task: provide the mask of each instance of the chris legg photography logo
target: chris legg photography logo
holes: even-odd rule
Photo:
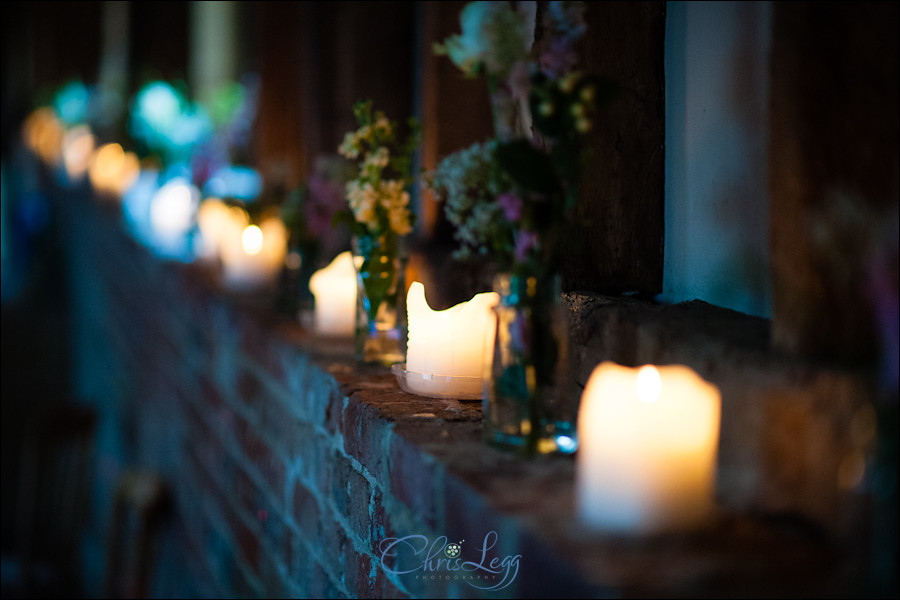
[[[387,573],[395,575],[414,575],[415,579],[440,580],[461,580],[479,589],[486,590],[500,590],[509,586],[515,579],[518,573],[521,555],[501,557],[494,549],[500,538],[495,531],[489,531],[482,540],[470,545],[465,540],[451,541],[444,535],[432,540],[423,535],[411,535],[399,538],[385,538],[380,544],[379,549],[381,566]]]

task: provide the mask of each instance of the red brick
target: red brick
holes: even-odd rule
[[[337,513],[341,515],[347,516],[349,521],[350,501],[350,479],[354,471],[349,459],[335,451],[332,454],[328,461],[332,468],[332,474],[330,482],[329,496],[332,506]]]
[[[371,530],[373,519],[371,500],[372,494],[372,487],[368,480],[356,470],[351,470],[348,476],[349,492],[349,506],[347,514],[351,530],[365,548],[372,546]]]
[[[343,413],[342,429],[345,452],[350,456],[356,459],[371,473],[378,478],[385,471],[385,438],[389,431],[386,425],[378,416],[378,410],[374,407],[359,401],[351,397]]]
[[[333,386],[328,396],[328,400],[325,408],[324,421],[324,425],[327,432],[331,434],[341,434],[343,425],[343,414],[345,398],[344,394],[335,386]]]
[[[266,497],[275,501],[281,503],[284,496],[286,477],[286,467],[284,461],[278,456],[269,453],[266,457],[262,458],[257,464],[257,468],[262,480],[266,485]]]
[[[390,460],[388,471],[390,484],[389,493],[395,498],[407,506],[429,529],[434,530],[437,518],[435,496],[436,491],[433,484],[435,468],[433,460],[400,436],[394,435],[391,440],[389,456]]]
[[[311,540],[319,539],[321,535],[321,531],[324,524],[322,518],[321,512],[318,499],[315,494],[306,487],[301,481],[297,480],[294,484],[293,493],[293,504],[292,508],[293,516],[302,537]]]
[[[345,531],[337,520],[334,511],[323,511],[323,524],[321,540],[321,554],[318,558],[320,563],[331,573],[339,578],[345,573],[347,567],[345,558],[347,546],[350,542]]]
[[[373,491],[371,514],[368,528],[370,543],[374,553],[383,539],[397,536],[396,532],[388,515],[384,503],[384,495],[380,488],[374,486]]]
[[[254,518],[259,510],[265,510],[262,505],[259,491],[247,473],[242,468],[236,468],[234,475],[233,491],[238,509],[248,518]]]
[[[235,414],[234,419],[233,435],[231,447],[238,452],[253,465],[259,457],[267,452],[266,447],[259,438],[257,434],[255,425],[251,424],[245,417]]]
[[[236,394],[237,398],[245,405],[254,406],[259,402],[262,395],[262,384],[259,380],[256,375],[243,368],[240,371],[237,377]]]
[[[256,573],[259,573],[261,548],[259,539],[256,533],[250,529],[238,518],[230,519],[229,525],[241,556],[246,564]]]
[[[199,385],[201,393],[200,397],[195,400],[202,402],[214,410],[220,410],[223,406],[223,398],[219,389],[210,377],[203,372],[195,373],[196,381]]]

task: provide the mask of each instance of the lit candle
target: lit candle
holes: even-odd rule
[[[197,224],[200,234],[196,251],[202,257],[212,259],[218,259],[223,241],[228,236],[229,228],[234,227],[242,231],[247,224],[246,212],[237,207],[230,207],[218,198],[207,198],[201,203],[197,213]],[[232,221],[236,222],[232,226]]]
[[[67,131],[63,137],[62,146],[63,163],[70,182],[74,182],[82,178],[88,170],[95,147],[95,138],[88,125],[79,125]]]
[[[461,303],[442,311],[433,311],[427,303],[423,284],[415,281],[410,287],[407,297],[408,323],[407,370],[410,375],[405,382],[409,390],[420,395],[434,397],[480,397],[485,364],[489,349],[493,347],[495,319],[492,309],[500,299],[495,292],[477,294],[470,301]]]
[[[149,221],[155,247],[164,254],[181,255],[186,251],[190,231],[194,226],[197,207],[199,203],[199,191],[185,177],[178,177],[169,181],[157,190],[152,199],[149,208]]]
[[[110,195],[116,198],[121,198],[139,176],[140,166],[137,155],[132,152],[125,152],[119,143],[109,143],[99,148],[93,155],[88,173],[91,182],[97,192]]]
[[[228,211],[229,221],[220,225],[223,230],[217,235],[224,279],[227,286],[238,289],[268,286],[273,284],[284,263],[287,247],[287,231],[282,221],[276,216],[265,217],[259,225],[251,224],[245,211],[237,208]]]
[[[310,278],[309,287],[315,298],[314,318],[316,331],[322,335],[345,336],[352,336],[355,328],[357,289],[356,275],[351,252],[345,251],[334,258],[328,266],[315,272]]]
[[[65,130],[63,125],[52,108],[48,107],[42,107],[31,113],[26,120],[23,133],[27,146],[40,157],[47,165],[55,165],[60,161]]]
[[[595,368],[584,391],[578,419],[579,446],[576,464],[576,491],[580,517],[585,524],[608,532],[641,534],[686,529],[699,524],[712,509],[720,421],[721,401],[719,390],[685,366],[644,366],[635,370],[605,361]]]

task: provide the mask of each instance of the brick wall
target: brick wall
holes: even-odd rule
[[[116,207],[95,202],[86,192],[56,190],[72,296],[72,342],[77,395],[94,404],[100,415],[91,535],[85,544],[86,575],[96,588],[103,580],[113,487],[127,468],[151,469],[161,474],[171,487],[172,505],[153,556],[152,595],[210,597],[507,597],[815,595],[858,584],[862,573],[861,492],[838,486],[840,464],[861,447],[848,424],[866,403],[865,376],[803,365],[768,354],[766,322],[698,305],[663,308],[623,300],[570,296],[581,381],[599,360],[610,358],[626,364],[685,362],[722,387],[724,402],[718,497],[722,511],[713,528],[691,535],[640,541],[605,537],[582,532],[573,518],[573,458],[523,460],[491,450],[481,442],[480,404],[420,398],[401,392],[386,369],[357,367],[349,346],[317,339],[291,319],[276,314],[267,298],[235,296],[220,289],[204,267],[159,261],[129,237]],[[486,557],[520,557],[514,579],[500,590],[479,591],[503,579],[468,580],[446,570],[393,574],[386,571],[379,548],[384,540],[414,535],[462,541],[465,558],[475,560],[493,531],[498,538]]]

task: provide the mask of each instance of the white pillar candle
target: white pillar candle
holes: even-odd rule
[[[449,397],[455,396],[468,397],[480,395],[485,362],[493,345],[495,318],[492,309],[500,299],[495,292],[477,294],[471,300],[442,311],[433,311],[427,303],[423,284],[415,281],[410,287],[407,298],[408,323],[407,370],[411,375],[406,383],[411,392],[426,396]],[[465,378],[454,381],[447,378]]]
[[[220,249],[229,233],[229,228],[233,227],[241,230],[249,223],[243,210],[236,207],[229,207],[221,199],[211,197],[206,199],[201,203],[197,213],[197,223],[200,235],[195,249],[200,257],[212,259],[219,259]],[[236,224],[232,225],[233,220]]]
[[[88,171],[95,146],[95,138],[89,126],[85,125],[78,125],[67,131],[63,137],[62,146],[63,163],[70,182],[79,181]]]
[[[316,331],[322,335],[343,336],[352,336],[354,332],[356,312],[357,284],[351,251],[345,251],[337,256],[328,266],[315,272],[310,279],[309,287],[315,298],[314,318]]]
[[[187,248],[189,234],[194,225],[199,201],[199,191],[183,176],[171,180],[158,189],[152,198],[149,210],[149,218],[153,246],[164,254],[180,256],[184,254]]]
[[[224,236],[219,239],[219,248],[226,285],[233,288],[252,288],[273,285],[284,263],[287,246],[287,231],[281,220],[274,216],[266,218],[258,225],[250,224],[247,217],[239,218],[237,213],[229,211],[233,220],[225,226]]]
[[[712,510],[720,423],[721,399],[718,388],[702,379],[690,368],[683,366],[629,368],[605,361],[595,368],[584,391],[578,417],[579,446],[576,463],[576,493],[580,519],[590,527],[610,532],[642,534],[685,529],[698,525]]]

